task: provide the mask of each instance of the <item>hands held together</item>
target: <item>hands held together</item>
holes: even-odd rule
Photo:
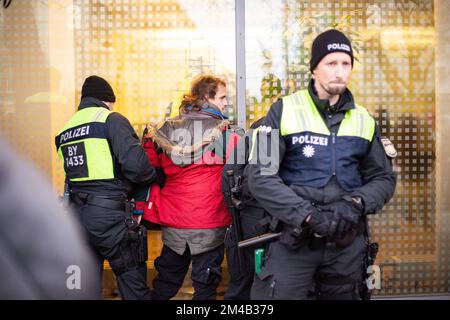
[[[305,221],[315,234],[322,236],[324,236],[331,240],[342,240],[350,231],[355,229],[360,219],[364,213],[364,207],[361,198],[352,197],[348,196],[344,196],[343,198],[330,204],[313,207],[312,212]]]

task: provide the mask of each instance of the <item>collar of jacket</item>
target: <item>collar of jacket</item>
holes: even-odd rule
[[[153,140],[178,166],[186,166],[196,161],[201,158],[203,153],[207,148],[212,146],[222,135],[224,131],[228,128],[230,124],[228,120],[224,120],[211,118],[207,119],[184,119],[177,118],[170,119],[156,126],[149,125],[148,129]],[[196,132],[198,124],[195,122],[201,122],[201,136]]]
[[[211,118],[220,119],[225,120],[223,119],[228,119],[228,117],[222,113],[218,107],[215,104],[208,102],[204,104],[204,106],[199,110],[192,110],[195,108],[192,106],[187,106],[187,112],[184,113],[180,115],[181,118],[186,119],[204,119]]]
[[[81,110],[85,108],[92,107],[101,107],[105,108],[109,110],[108,106],[98,99],[96,98],[90,97],[86,97],[82,99],[81,99],[80,103],[78,107],[78,110]]]
[[[214,116],[216,116],[222,119],[227,119],[229,118],[218,110],[211,108],[206,108],[202,110],[202,111],[210,114]]]
[[[322,100],[317,96],[317,92],[314,86],[314,79],[311,79],[308,86],[308,91],[314,103],[322,113],[326,110],[329,113],[344,112],[351,109],[354,109],[355,107],[354,99],[352,94],[348,88],[344,91],[344,93],[340,95],[338,102],[332,107],[329,104],[329,100]]]

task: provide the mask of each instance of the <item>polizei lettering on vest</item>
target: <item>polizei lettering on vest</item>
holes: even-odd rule
[[[310,135],[303,135],[299,136],[296,136],[292,137],[292,143],[293,145],[298,144],[307,144],[318,145],[327,146],[328,144],[328,139],[327,137],[323,137]]]
[[[88,125],[75,129],[73,129],[61,135],[60,140],[60,144],[61,144],[65,141],[69,140],[73,138],[81,137],[82,136],[89,135],[89,132],[90,126]]]
[[[331,43],[333,44],[328,44],[327,49],[328,51],[335,50],[344,50],[349,52],[351,51],[349,46],[345,44],[339,43]]]

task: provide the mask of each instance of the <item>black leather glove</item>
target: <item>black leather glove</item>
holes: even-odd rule
[[[155,178],[153,182],[158,184],[162,190],[163,186],[164,188],[166,178],[165,174],[162,168],[160,167],[156,168],[155,167],[156,173],[156,174]]]
[[[335,229],[331,230],[329,233],[329,238],[341,247],[345,247],[351,244],[356,236],[356,228],[364,212],[364,206],[361,199],[344,196],[342,199],[328,205],[324,205],[317,207],[324,212],[331,212],[334,219],[337,217],[338,222]]]
[[[324,236],[331,240],[331,239],[340,238],[344,232],[347,228],[346,223],[344,223],[338,213],[333,211],[314,208],[312,212],[306,222],[314,233],[320,236]]]
[[[344,196],[342,199],[327,205],[320,206],[321,210],[330,211],[339,214],[342,219],[343,219],[354,227],[358,224],[364,212],[364,207],[360,198],[353,198],[349,196]]]
[[[280,242],[287,246],[292,250],[296,250],[301,247],[304,242],[305,234],[301,228],[294,227],[290,225],[284,224],[283,227],[280,237]]]

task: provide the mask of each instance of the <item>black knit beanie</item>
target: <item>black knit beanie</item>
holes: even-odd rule
[[[354,61],[353,52],[350,40],[341,32],[335,29],[331,29],[324,32],[318,35],[313,42],[311,51],[310,68],[311,73],[322,59],[328,54],[335,52],[343,52],[348,54],[351,58],[351,62],[352,66]]]
[[[110,84],[104,79],[100,77],[94,75],[85,79],[85,81],[82,87],[82,94],[81,98],[90,97],[96,98],[102,101],[109,102],[115,102],[116,98],[113,90]]]

